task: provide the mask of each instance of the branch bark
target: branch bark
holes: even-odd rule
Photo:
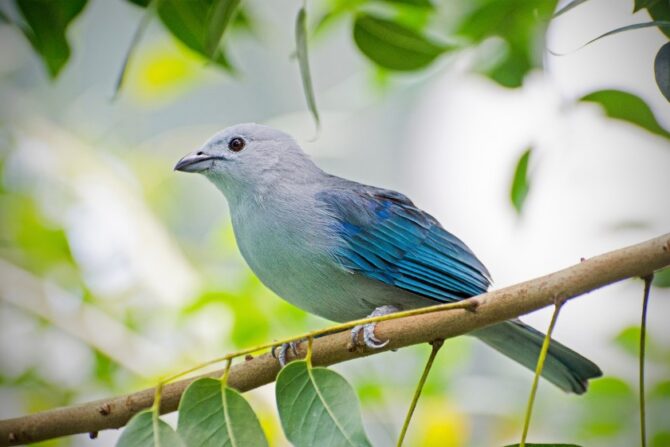
[[[642,277],[670,264],[670,233],[648,241],[584,260],[578,264],[551,274],[471,298],[477,305],[475,312],[460,309],[444,311],[378,323],[377,334],[381,339],[391,339],[384,349],[372,351],[348,351],[349,333],[338,333],[314,340],[312,361],[316,365],[328,365],[421,343],[458,336],[478,328],[519,316],[553,304],[558,300],[567,300],[615,282],[634,277]],[[73,434],[92,432],[124,426],[135,413],[152,405],[154,389],[146,389],[138,392],[68,407],[64,407],[26,416],[0,421],[0,445],[13,445],[50,439]],[[227,384],[241,391],[247,391],[274,381],[279,370],[276,360],[268,353],[232,366]],[[219,377],[223,371],[216,371],[211,373],[178,381],[165,386],[162,395],[161,413],[176,411],[184,389],[195,379],[206,376]]]

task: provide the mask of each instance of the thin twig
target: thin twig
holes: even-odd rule
[[[640,416],[640,425],[641,447],[646,447],[646,415],[645,392],[645,359],[646,337],[646,325],[648,305],[650,290],[654,274],[653,274],[644,277],[644,287],[641,320],[639,355],[639,394]]]
[[[444,340],[439,339],[432,342],[432,349],[429,357],[421,377],[418,383],[409,408],[404,421],[397,443],[397,447],[401,447],[402,445],[412,417],[429,373],[432,367],[435,358],[440,348],[442,347]]]
[[[525,447],[531,419],[532,411],[540,376],[545,362],[551,339],[551,335],[555,326],[561,308],[563,304],[563,300],[556,300],[555,307],[547,332],[544,339],[538,359],[534,378],[532,383],[531,390],[527,404],[522,435],[519,447]]]

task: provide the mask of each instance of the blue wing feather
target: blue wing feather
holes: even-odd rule
[[[490,284],[490,275],[484,266],[464,243],[441,227],[437,220],[419,209],[405,196],[397,192],[369,187],[353,183],[348,183],[317,194],[317,198],[335,219],[335,230],[342,241],[335,254],[341,265],[348,270],[440,302],[451,302],[485,292]]]

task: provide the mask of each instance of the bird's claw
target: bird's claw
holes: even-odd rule
[[[285,366],[287,362],[287,354],[290,350],[294,357],[298,357],[298,352],[297,350],[302,340],[298,341],[286,343],[275,346],[271,349],[271,353],[274,358],[277,359],[281,367]]]
[[[359,346],[359,336],[362,331],[363,337],[363,343],[367,348],[374,349],[379,349],[385,346],[389,343],[389,340],[383,341],[379,340],[374,333],[376,323],[367,323],[369,324],[355,326],[351,331],[351,341],[353,346]]]
[[[375,334],[375,330],[377,322],[354,326],[351,331],[351,342],[353,347],[360,346],[359,341],[359,335],[363,333],[363,342],[364,346],[370,349],[379,349],[385,347],[391,340],[380,341]],[[385,305],[375,309],[368,317],[374,317],[386,315],[399,311],[396,307],[389,305]]]

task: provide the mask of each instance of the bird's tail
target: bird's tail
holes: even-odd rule
[[[490,346],[533,371],[534,372],[545,334],[517,320],[513,320],[480,329],[471,333]],[[601,371],[596,364],[558,342],[552,339],[541,375],[547,380],[566,392],[581,394],[586,391],[588,380],[602,375]]]

